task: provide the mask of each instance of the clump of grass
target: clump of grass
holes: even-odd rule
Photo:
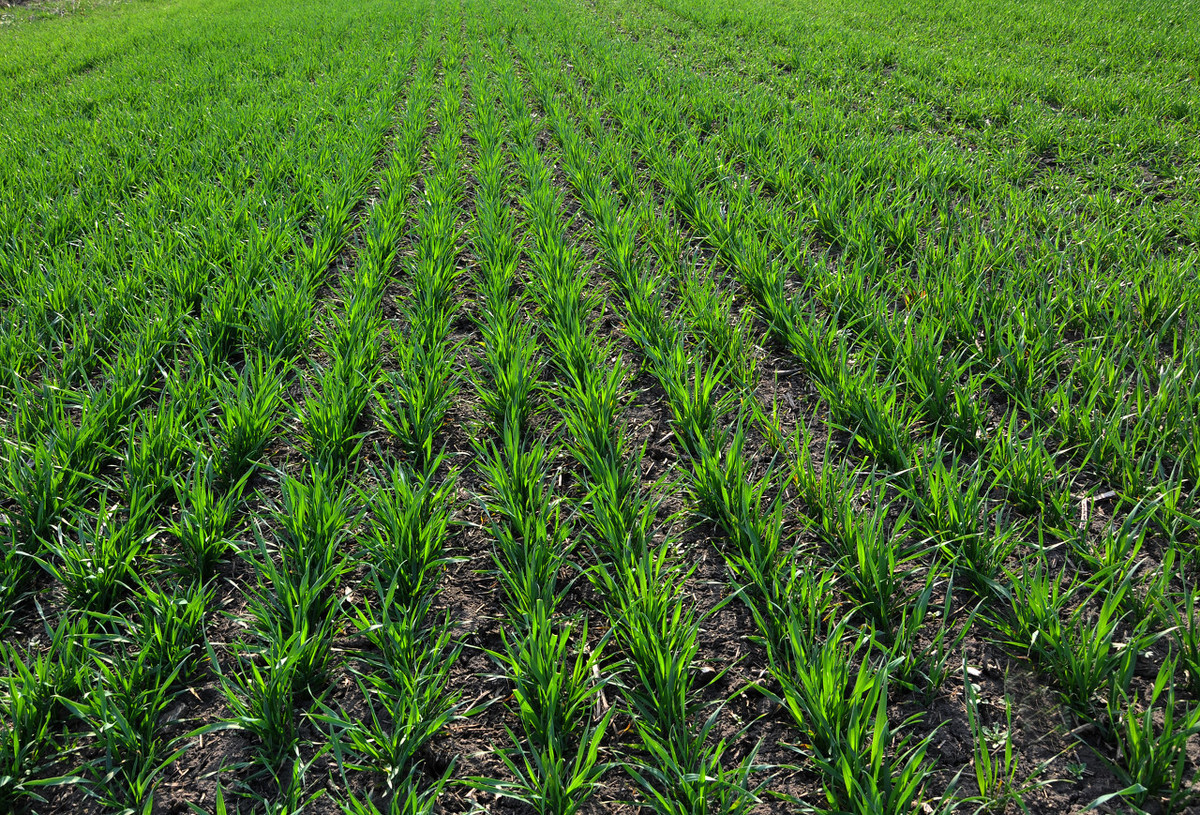
[[[286,364],[278,364],[264,356],[252,356],[247,359],[243,373],[233,381],[217,380],[217,393],[221,406],[217,412],[213,440],[218,453],[216,471],[224,486],[232,485],[251,471],[270,442],[279,420],[277,413],[283,402],[285,381],[288,371]]]

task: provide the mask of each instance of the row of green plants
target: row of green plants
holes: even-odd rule
[[[456,171],[463,129],[459,106],[462,88],[459,70],[461,47],[452,30],[453,20],[440,16],[407,94],[404,122],[393,134],[395,147],[369,223],[363,228],[358,265],[377,283],[374,302],[378,304],[396,266],[406,271],[404,300],[389,331],[392,369],[375,375],[371,406],[391,449],[377,445],[370,489],[356,488],[370,514],[357,555],[367,566],[365,602],[353,610],[352,625],[370,644],[356,656],[350,671],[368,712],[322,703],[313,720],[329,730],[329,751],[348,791],[352,773],[365,773],[370,781],[361,794],[352,792],[340,803],[344,812],[359,814],[436,812],[438,796],[454,771],[454,761],[443,767],[431,760],[431,748],[446,726],[465,713],[461,691],[451,687],[451,674],[462,647],[449,616],[438,608],[437,598],[449,556],[458,473],[436,447],[457,388],[457,375],[451,364],[458,348],[447,339],[457,308],[457,241],[462,189]],[[401,259],[398,251],[411,241],[412,255]],[[435,71],[444,75],[435,92]],[[361,335],[351,327],[348,338]],[[368,334],[377,343],[381,334]]]
[[[527,221],[522,238],[512,200],[520,193],[526,215],[538,194],[530,184],[519,192],[511,178],[509,138],[523,169],[532,168],[536,155],[529,116],[513,116],[511,87],[499,88],[478,42],[471,59],[472,97],[475,112],[476,186],[473,246],[480,262],[475,284],[480,296],[476,321],[483,339],[475,381],[490,432],[474,442],[478,470],[483,480],[482,511],[493,545],[492,564],[505,611],[499,647],[490,654],[511,690],[510,711],[518,727],[505,726],[511,743],[498,752],[506,772],[504,777],[474,777],[468,782],[486,792],[525,803],[540,813],[574,813],[590,796],[607,766],[598,756],[612,713],[596,720],[593,707],[606,684],[603,642],[589,635],[586,615],[563,613],[574,552],[560,494],[556,494],[552,472],[560,450],[544,436],[545,397],[552,388],[547,363],[577,345],[581,324],[571,324],[579,306],[561,286],[565,282],[578,299],[580,288],[563,274],[571,262],[562,255],[561,224],[556,220]],[[564,322],[555,323],[544,307],[553,299]],[[525,269],[523,293],[517,289]]]

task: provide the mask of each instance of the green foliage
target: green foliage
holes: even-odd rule
[[[378,473],[379,488],[372,494],[363,494],[364,501],[371,507],[369,534],[364,543],[374,569],[391,587],[391,600],[409,608],[427,597],[434,589],[436,573],[446,561],[446,538],[450,522],[451,499],[456,487],[454,474],[437,482],[433,477],[444,461],[440,456],[432,462],[426,474],[417,473],[398,463]]]
[[[236,549],[229,537],[236,520],[236,513],[247,479],[246,475],[222,493],[212,458],[202,463],[197,461],[187,479],[177,476],[174,487],[177,501],[181,507],[180,518],[169,528],[179,543],[180,568],[186,573],[203,580],[211,576],[217,564]]]
[[[271,440],[278,421],[277,411],[283,403],[285,380],[288,369],[262,356],[253,356],[247,359],[244,370],[232,382],[222,379],[217,381],[217,395],[219,399],[213,443],[218,452],[217,471],[224,485],[231,485],[250,472]]]
[[[1027,651],[1042,663],[1059,684],[1065,700],[1080,713],[1088,714],[1098,705],[1097,692],[1103,692],[1102,703],[1125,691],[1131,678],[1137,656],[1157,637],[1147,632],[1147,620],[1135,622],[1123,642],[1117,639],[1124,614],[1120,611],[1124,597],[1131,589],[1132,572],[1120,580],[1115,574],[1090,584],[1077,578],[1069,581],[1060,579],[1042,558],[1012,577],[1011,610],[995,624],[1012,646]]]
[[[664,813],[750,812],[777,788],[750,737],[757,703],[791,733],[801,774],[825,790],[817,810],[881,813],[1024,806],[1040,775],[1005,710],[988,711],[969,682],[955,714],[975,737],[970,766],[931,771],[929,729],[896,709],[945,711],[952,666],[984,639],[1024,660],[1092,730],[1064,728],[1051,741],[1098,732],[1113,769],[1096,803],[1176,810],[1190,803],[1186,749],[1197,715],[1174,688],[1200,689],[1195,544],[1200,457],[1197,257],[1197,4],[937,3],[613,0],[584,3],[210,3],[46,4],[0,13],[0,116],[0,557],[0,633],[28,644],[0,643],[0,809],[37,808],[50,785],[77,784],[105,810],[150,812],[183,746],[224,727],[247,730],[254,766],[221,766],[216,808],[299,813],[327,794],[348,814],[437,812],[455,782],[553,814],[594,808],[612,773],[625,773],[641,807]],[[488,704],[509,705],[495,778],[465,778],[461,718]],[[173,711],[208,670],[223,693],[226,720],[180,739]],[[744,664],[714,664],[709,643],[735,619]],[[1169,652],[1145,699],[1133,678],[1150,648]],[[490,648],[501,675],[483,681],[456,660]]]
[[[1118,750],[1118,759],[1114,767],[1127,789],[1121,796],[1139,808],[1153,797],[1164,802],[1167,809],[1174,811],[1193,797],[1189,785],[1186,751],[1188,739],[1200,732],[1200,707],[1185,705],[1181,716],[1175,694],[1174,679],[1175,665],[1168,659],[1160,668],[1144,710],[1139,714],[1133,709],[1134,701],[1124,695],[1111,699],[1107,713]],[[1155,714],[1161,712],[1161,723],[1157,722]]]

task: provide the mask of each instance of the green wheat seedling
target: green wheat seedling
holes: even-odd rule
[[[246,795],[252,802],[252,806],[268,815],[301,815],[325,796],[327,790],[321,787],[314,788],[309,778],[309,771],[314,763],[323,758],[329,747],[321,746],[312,759],[305,760],[297,751],[278,768],[267,767],[264,774],[270,776],[269,792],[263,794],[251,788]]]
[[[1198,601],[1200,592],[1184,583],[1185,588],[1179,596],[1173,596],[1165,591],[1157,603],[1156,613],[1171,626],[1171,636],[1173,644],[1178,648],[1177,664],[1182,670],[1187,688],[1193,690],[1200,686],[1200,605]]]
[[[178,474],[185,469],[192,450],[192,442],[186,428],[184,415],[161,404],[157,413],[143,412],[131,420],[127,445],[123,463],[123,484],[126,500],[131,503],[138,499],[155,505],[168,490]]]
[[[1174,446],[1170,440],[1164,437],[1159,428],[1169,423],[1142,404],[1129,404],[1127,408],[1139,412],[1136,422],[1119,434],[1110,429],[1106,435],[1110,441],[1105,446],[1105,459],[1107,467],[1113,473],[1122,493],[1132,498],[1141,498],[1151,496],[1160,484],[1174,479],[1181,470],[1180,465],[1169,452]],[[1114,416],[1111,420],[1113,426],[1125,420]]]
[[[99,615],[88,612],[71,612],[63,614],[53,626],[46,620],[44,630],[49,642],[49,650],[36,656],[29,654],[25,662],[14,661],[11,666],[20,672],[25,693],[32,693],[38,705],[47,704],[53,723],[58,725],[69,713],[62,700],[81,698],[93,684],[95,672],[94,658],[101,644],[112,633],[103,629]]]
[[[947,408],[947,413],[941,420],[939,426],[943,431],[942,438],[948,441],[953,448],[969,451],[978,451],[984,447],[988,422],[987,406],[977,397],[984,389],[982,374],[970,378],[964,386],[953,390],[953,404]]]
[[[742,595],[750,610],[758,630],[757,640],[763,644],[771,660],[783,660],[782,664],[788,664],[793,621],[814,638],[827,636],[839,611],[834,590],[837,572],[822,567],[811,551],[796,547],[782,557],[778,568],[763,581],[753,580]]]
[[[561,754],[556,747],[545,748],[527,747],[523,739],[509,730],[509,737],[515,746],[510,750],[499,754],[512,780],[499,780],[476,777],[466,779],[467,783],[480,790],[525,804],[539,815],[576,815],[593,795],[602,777],[611,765],[600,760],[600,746],[616,708],[611,709],[595,726],[589,723],[582,726],[580,732],[580,744],[573,757]]]
[[[589,327],[591,311],[600,304],[595,297],[586,292],[587,273],[580,268],[581,261],[576,247],[566,245],[562,237],[548,238],[547,241],[555,241],[546,249],[536,248],[530,257],[536,271],[531,291],[533,299],[546,318],[546,342],[556,366],[563,374],[575,373],[579,377],[587,369],[602,361],[597,352],[598,339]]]
[[[960,381],[968,368],[959,355],[948,354],[947,328],[931,320],[917,324],[909,324],[899,340],[895,355],[900,361],[899,370],[920,414],[930,420],[937,427],[945,427],[954,421],[955,392],[961,387]]]
[[[64,388],[71,388],[87,382],[89,377],[93,375],[101,360],[101,354],[106,348],[108,337],[102,336],[98,330],[99,326],[90,326],[85,323],[80,323],[71,327],[69,340],[63,342],[64,350],[55,375],[56,384]]]
[[[37,346],[30,335],[28,327],[18,320],[16,313],[7,315],[0,327],[0,393],[10,396],[24,383],[32,369],[36,356]]]
[[[475,385],[480,394],[483,408],[494,426],[502,427],[508,424],[519,429],[524,429],[534,411],[533,394],[543,367],[539,354],[539,346],[531,330],[521,317],[519,303],[515,301],[491,299],[478,321],[484,342],[484,352],[478,357],[484,376],[476,376]]]
[[[1136,514],[1140,516],[1144,514],[1146,522],[1155,530],[1164,535],[1168,546],[1173,546],[1178,543],[1187,530],[1196,526],[1185,510],[1194,497],[1184,489],[1185,482],[1178,476],[1173,474],[1162,483],[1154,487],[1141,501],[1144,509]]]
[[[250,560],[258,574],[258,584],[251,594],[250,608],[260,643],[241,647],[235,651],[236,667],[232,672],[220,671],[221,684],[232,715],[223,725],[248,730],[260,740],[259,760],[266,768],[276,767],[293,748],[297,737],[296,703],[303,698],[321,699],[333,656],[331,646],[338,629],[340,602],[333,592],[347,560],[338,548],[348,522],[348,490],[332,486],[331,477],[318,470],[309,484],[285,480],[285,507],[278,515],[285,534],[281,547],[282,564],[278,566],[260,538],[257,555]]]
[[[567,451],[584,469],[584,483],[589,493],[581,508],[582,520],[603,549],[614,555],[631,547],[638,552],[649,542],[655,510],[641,490],[641,464],[646,448],[630,453],[620,418],[627,401],[624,391],[625,369],[618,355],[610,369],[590,368],[580,377],[572,373],[554,390],[560,402],[560,410],[568,440]],[[602,356],[612,356],[607,349]]]
[[[1017,418],[1015,411],[1010,417],[1007,428],[1001,430],[986,453],[993,464],[995,484],[1005,490],[1008,501],[1024,512],[1039,513],[1050,523],[1061,523],[1067,512],[1069,497],[1068,491],[1059,485],[1060,477],[1055,458],[1046,448],[1044,439],[1035,424],[1030,426],[1031,437],[1023,441],[1018,437]]]
[[[178,554],[181,570],[197,579],[204,580],[212,575],[217,565],[229,555],[236,552],[236,547],[229,535],[233,532],[246,483],[249,477],[248,473],[225,490],[220,489],[214,462],[211,458],[203,462],[197,461],[186,479],[178,476],[174,485],[176,499],[181,509],[179,518],[170,528],[181,546]]]
[[[907,540],[908,510],[901,510],[898,517],[892,518],[893,510],[880,484],[868,487],[869,508],[862,511],[855,510],[849,494],[843,495],[835,508],[836,513],[819,530],[834,551],[835,563],[846,590],[858,605],[859,611],[887,642],[894,633],[896,621],[909,599],[903,589],[906,579],[916,566],[911,565],[922,552]]]
[[[434,442],[455,399],[458,387],[454,363],[455,349],[443,343],[449,321],[446,317],[438,321],[438,327],[425,329],[434,336],[427,342],[415,336],[405,339],[393,334],[392,345],[396,353],[396,369],[388,374],[378,394],[379,420],[413,459],[415,467],[424,468],[434,456]]]
[[[164,373],[162,387],[163,395],[171,410],[181,415],[190,433],[195,437],[205,432],[203,418],[210,412],[220,369],[212,367],[191,348],[190,352],[181,350],[173,366]]]
[[[342,346],[355,349],[367,363],[373,364],[378,358],[380,350],[378,336],[381,329],[382,301],[386,288],[390,281],[390,274],[364,262],[344,272],[340,281],[343,305],[342,311],[332,314],[332,323],[339,333]]]
[[[977,397],[984,389],[983,375],[971,373],[971,366],[963,352],[954,352],[946,336],[948,330],[944,324],[931,320],[920,324],[907,326],[897,343],[892,356],[897,359],[899,372],[909,391],[917,413],[931,422],[936,432],[940,431],[951,446],[964,451],[978,451],[982,446],[986,429],[986,407]]]
[[[1136,714],[1134,707],[1135,701],[1122,692],[1110,699],[1107,712],[1108,724],[1117,747],[1117,761],[1111,765],[1126,788],[1115,794],[1135,807],[1142,807],[1153,799],[1170,812],[1180,811],[1195,795],[1192,785],[1194,774],[1189,778],[1186,753],[1188,741],[1200,731],[1200,707],[1177,702],[1174,679],[1176,664],[1169,658],[1160,668],[1144,711]],[[1157,720],[1156,711],[1161,713],[1161,724]]]
[[[441,566],[446,563],[446,537],[450,522],[450,513],[457,480],[454,471],[437,483],[433,476],[443,464],[444,458],[440,456],[432,460],[424,473],[414,472],[401,463],[387,466],[376,473],[380,488],[369,494],[359,492],[363,502],[371,507],[368,534],[364,542],[374,569],[392,588],[390,600],[409,608],[433,592]]]
[[[626,399],[623,392],[627,374],[623,360],[611,346],[602,346],[594,352],[598,358],[610,360],[607,368],[597,365],[583,370],[569,372],[560,383],[552,388],[552,392],[561,403],[564,424],[571,440],[569,447],[572,455],[584,462],[613,455],[614,438],[619,432],[620,416],[626,405]]]
[[[954,669],[952,662],[972,628],[983,602],[978,603],[955,630],[954,613],[955,589],[953,572],[945,579],[943,601],[940,610],[931,611],[934,589],[941,583],[942,575],[932,569],[926,579],[924,587],[901,613],[890,649],[894,677],[907,688],[927,700],[931,700],[939,693]],[[928,631],[927,624],[934,626],[934,631]]]
[[[525,440],[516,426],[505,424],[499,431],[500,438],[495,441],[478,441],[474,443],[480,472],[489,487],[487,502],[490,509],[509,523],[521,523],[528,519],[543,516],[549,511],[553,501],[547,487],[550,465],[557,455],[557,450],[548,449],[542,439]]]
[[[566,564],[566,531],[559,522],[558,509],[548,489],[548,466],[554,456],[540,439],[532,442],[523,441],[516,427],[505,425],[499,442],[476,442],[479,470],[488,486],[484,509],[496,540],[493,559],[512,621],[523,621],[541,605],[555,609],[570,585],[559,585],[559,573]]]
[[[920,793],[930,769],[924,759],[929,737],[912,745],[908,736],[895,733],[886,716],[890,664],[879,664],[872,659],[873,644],[869,636],[852,634],[845,619],[836,625],[823,641],[812,636],[797,616],[789,619],[783,644],[771,654],[772,673],[781,687],[780,694],[767,693],[791,715],[806,736],[805,743],[798,748],[813,758],[824,775],[829,812],[907,812]]]
[[[1172,596],[1171,586],[1176,573],[1176,561],[1181,559],[1184,550],[1175,546],[1166,548],[1158,565],[1144,559],[1130,558],[1118,565],[1101,567],[1113,575],[1138,574],[1141,579],[1123,599],[1122,610],[1138,619],[1150,620],[1155,628],[1163,631],[1163,637],[1173,632],[1166,630],[1171,615],[1159,616],[1162,609],[1160,599]]]
[[[821,528],[833,528],[836,524],[835,518],[841,503],[841,496],[853,490],[855,482],[855,470],[848,459],[840,458],[833,454],[833,435],[827,436],[819,462],[815,454],[812,436],[806,424],[801,423],[789,437],[785,446],[787,466],[790,472],[790,480],[795,486],[805,506],[806,514]]]
[[[44,764],[50,759],[55,746],[54,737],[55,706],[53,694],[55,690],[50,662],[46,656],[33,657],[27,664],[12,646],[4,645],[2,649],[4,674],[0,681],[0,795],[0,804],[15,809],[32,801],[41,802],[45,800],[38,790],[43,787],[75,783],[81,779],[73,776],[47,776],[42,773]]]
[[[578,294],[565,292],[560,289],[556,291],[557,304],[543,301],[540,305],[544,312],[549,305],[560,313],[552,314],[546,337],[547,347],[554,365],[564,377],[585,378],[589,370],[598,370],[604,366],[608,358],[601,342],[586,321],[592,304],[576,299]],[[569,308],[563,303],[572,303]]]
[[[360,253],[360,259],[366,271],[381,280],[390,272],[396,257],[398,245],[404,231],[403,210],[405,203],[403,196],[404,179],[412,172],[403,162],[394,162],[388,169],[387,193],[383,202],[373,212],[371,219],[362,231],[364,246]]]
[[[939,457],[922,460],[917,466],[918,472],[912,480],[916,486],[906,492],[913,506],[913,524],[929,544],[938,547],[945,563],[981,593],[995,595],[1003,591],[999,582],[1006,562],[1018,545],[1018,529],[998,511],[990,520],[988,514],[986,475],[980,466],[961,467],[956,459],[949,466]]]
[[[696,336],[701,339],[710,358],[710,363],[731,369],[738,382],[748,385],[754,381],[756,360],[747,340],[751,314],[747,311],[737,318],[733,316],[733,296],[718,289],[716,284],[699,266],[688,270],[681,295],[687,309],[687,323]]]
[[[18,603],[27,589],[31,572],[31,561],[18,546],[14,530],[9,526],[0,531],[0,632],[6,630]]]
[[[241,345],[246,331],[251,304],[250,299],[255,286],[242,275],[233,274],[226,276],[219,284],[208,287],[200,306],[200,318],[189,326],[190,342],[213,365],[230,360]]]
[[[920,801],[933,768],[925,756],[933,736],[929,735],[914,742],[912,735],[903,731],[919,720],[919,714],[910,717],[898,726],[892,726],[887,715],[889,675],[886,665],[877,672],[873,671],[869,686],[859,692],[862,675],[861,671],[852,692],[837,745],[825,754],[817,753],[815,759],[825,778],[825,791],[830,813],[851,813],[855,815],[899,815],[910,812]]]
[[[750,812],[760,801],[770,782],[769,777],[754,783],[750,776],[770,768],[755,763],[759,746],[754,746],[747,755],[731,769],[727,768],[726,754],[740,733],[712,742],[720,711],[719,706],[697,730],[694,739],[696,746],[686,752],[695,758],[685,764],[667,743],[659,741],[653,733],[641,732],[642,746],[651,760],[629,765],[625,768],[634,778],[647,796],[646,806],[660,815],[736,815]]]
[[[218,451],[217,470],[223,484],[232,484],[252,470],[270,442],[278,421],[277,412],[283,401],[285,380],[289,367],[269,361],[263,355],[247,358],[244,372],[233,383],[218,379],[217,389],[221,407],[216,416],[216,426],[213,432],[214,446]]]
[[[425,199],[418,214],[417,261],[413,268],[415,289],[422,307],[443,307],[448,304],[460,271],[454,262],[457,252],[456,247],[463,235],[457,225],[460,210],[461,184],[455,167],[426,179]],[[442,154],[448,157],[451,152],[447,151]]]
[[[136,584],[140,565],[148,553],[149,541],[153,531],[149,516],[149,508],[143,507],[136,513],[123,517],[119,509],[109,504],[106,496],[100,496],[100,508],[95,512],[81,512],[77,519],[75,534],[61,537],[46,547],[51,556],[38,559],[43,568],[64,586],[70,601],[77,608],[101,611],[111,610]]]
[[[39,388],[22,388],[16,393],[15,408],[12,418],[13,441],[19,442],[26,456],[32,460],[34,487],[45,483],[48,478],[46,464],[51,463],[58,468],[67,494],[82,486],[81,479],[97,473],[110,454],[115,439],[108,433],[108,419],[102,417],[104,411],[97,406],[106,400],[107,393],[90,389],[72,393],[44,384]],[[10,472],[9,481],[19,489],[25,485]],[[128,412],[118,414],[112,410],[114,422],[127,419]],[[6,463],[11,467],[23,459],[13,459],[11,452]],[[48,456],[44,461],[36,447],[42,447]],[[81,411],[77,421],[74,416],[76,410]]]
[[[302,244],[299,252],[309,289],[314,291],[324,282],[327,269],[341,251],[353,227],[351,212],[356,202],[356,192],[352,179],[349,183],[336,183],[325,181],[320,198],[315,204],[316,217],[310,243]]]
[[[198,312],[209,282],[209,272],[202,264],[194,260],[189,259],[166,264],[163,270],[164,281],[167,293],[175,303],[180,313],[194,315]]]
[[[930,736],[914,742],[912,735],[893,729],[887,722],[884,697],[876,711],[875,732],[852,739],[854,752],[842,752],[836,761],[822,767],[826,774],[839,779],[826,788],[826,795],[832,807],[828,812],[861,814],[890,813],[897,815],[908,812],[921,801],[932,772],[932,763],[926,759]]]
[[[379,361],[380,349],[379,340],[383,325],[380,299],[384,280],[359,266],[344,275],[341,281],[341,308],[330,312],[320,343],[322,349],[332,362],[332,366],[343,380],[349,381],[348,372],[357,370],[371,378]]]
[[[145,394],[145,378],[149,376],[149,370],[140,367],[145,361],[134,358],[132,354],[122,354],[118,360],[114,360],[106,374],[106,385],[99,389],[88,384],[82,394],[83,414],[79,421],[79,436],[96,446],[91,449],[75,445],[71,454],[88,459],[100,450],[112,448],[121,431]]]
[[[1028,795],[1050,782],[1035,780],[1036,772],[1021,780],[1019,755],[1015,752],[1011,699],[1004,698],[1004,720],[990,727],[984,724],[981,713],[978,692],[963,662],[963,677],[967,718],[973,741],[971,768],[978,794],[961,799],[967,804],[977,804],[975,812],[1002,811],[1012,803],[1027,813],[1026,799]],[[951,783],[951,788],[955,788],[962,771]]]
[[[17,541],[32,553],[37,552],[52,539],[54,527],[80,505],[91,479],[71,469],[51,449],[41,445],[24,448],[6,441],[3,477],[5,491],[15,506],[15,517],[9,521],[15,527]]]
[[[651,370],[666,392],[672,413],[673,429],[681,448],[692,457],[699,456],[716,424],[732,407],[737,395],[733,388],[725,389],[732,375],[729,370],[715,366],[705,366],[701,358],[690,360],[686,351],[679,343],[670,343],[660,347],[646,347],[646,352]]]
[[[593,722],[594,701],[604,687],[602,649],[609,635],[602,637],[597,645],[587,645],[587,625],[555,624],[546,605],[537,603],[522,633],[511,635],[505,631],[503,650],[490,653],[513,683],[513,698],[523,737],[509,731],[514,747],[500,755],[515,781],[469,778],[472,785],[492,793],[524,802],[540,813],[575,813],[588,800],[608,765],[599,761],[599,745],[616,709],[608,709],[597,722]]]
[[[830,405],[831,417],[836,425],[852,435],[857,443],[875,460],[894,473],[907,472],[914,461],[915,447],[908,429],[915,423],[909,405],[901,399],[896,381],[877,383],[871,365],[856,372],[849,368],[841,368],[835,385],[817,384],[821,394]]]
[[[308,345],[314,322],[313,316],[314,304],[312,293],[306,284],[285,276],[272,281],[269,287],[258,295],[252,307],[251,325],[254,344],[264,354],[271,359],[290,360],[300,355]]]
[[[361,413],[367,406],[372,388],[366,378],[357,373],[352,374],[353,379],[348,382],[341,379],[329,369],[318,371],[321,386],[310,388],[302,409],[303,420],[302,439],[312,462],[318,467],[342,473],[357,455],[365,439],[365,434],[356,431]]]
[[[556,609],[569,590],[572,581],[560,581],[560,573],[568,564],[564,528],[560,525],[557,508],[504,524],[493,524],[492,529],[495,540],[493,559],[495,573],[504,595],[504,605],[515,625],[525,625],[538,608]]]
[[[635,282],[626,288],[625,332],[651,361],[656,360],[664,372],[672,367],[666,359],[671,353],[671,347],[682,342],[682,327],[672,319],[664,304],[662,288],[664,284],[650,268],[638,270]],[[652,370],[658,379],[658,371]]]
[[[856,711],[875,700],[878,667],[870,661],[871,643],[867,636],[855,636],[845,618],[832,628],[823,640],[802,626],[802,617],[795,615],[786,618],[783,640],[771,656],[773,675],[780,684],[781,694],[767,693],[791,715],[806,736],[805,742],[815,754],[828,758],[835,757]]]
[[[747,431],[743,418],[739,417],[733,428],[723,428],[706,441],[692,461],[690,494],[700,512],[712,521],[729,537],[730,547],[725,556],[740,569],[765,578],[777,569],[781,553],[782,517],[779,494],[770,499],[767,495],[778,478],[774,461],[767,465],[765,473],[757,478],[752,477],[746,453]]]
[[[355,432],[360,416],[374,395],[378,371],[378,351],[372,339],[378,334],[379,317],[373,306],[367,305],[367,313],[350,311],[332,323],[324,344],[332,360],[328,366],[315,366],[315,386],[310,387],[301,412],[303,423],[302,438],[314,462],[319,466],[341,472],[346,468],[361,448],[365,435]],[[353,297],[350,307],[366,301]]]
[[[610,558],[627,551],[638,552],[649,546],[654,532],[658,503],[654,495],[644,491],[641,483],[646,446],[628,452],[628,439],[621,434],[610,456],[591,456],[581,462],[587,469],[587,495],[580,517],[600,551]]]
[[[158,733],[159,720],[177,695],[173,690],[182,665],[152,678],[144,675],[145,659],[118,656],[111,665],[97,658],[98,680],[81,702],[64,700],[70,711],[84,723],[103,748],[103,755],[86,763],[83,768],[94,780],[92,789],[106,806],[124,812],[138,812],[153,799],[154,787],[159,776],[182,755],[186,747],[163,742]]]
[[[733,482],[739,486],[726,488],[726,513],[733,522],[726,529],[731,545],[724,553],[732,578],[749,586],[757,594],[776,586],[785,567],[784,557],[785,545],[783,523],[784,515],[780,493],[768,502],[765,498],[767,484],[775,481],[773,468],[750,490],[741,489],[741,485],[747,483],[743,478]],[[736,506],[731,499],[736,497],[742,499]]]
[[[631,669],[637,681],[628,683],[624,694],[639,721],[653,730],[655,742],[668,746],[687,763],[693,763],[698,757],[687,753],[692,747],[703,747],[696,743],[689,721],[699,704],[693,694],[695,662],[699,651],[700,621],[684,599],[682,587],[690,572],[669,560],[669,547],[665,544],[637,553],[631,551],[610,565],[600,563],[595,576],[608,600],[618,642],[629,653]]]
[[[1042,397],[1048,381],[1063,353],[1060,329],[1044,307],[1036,308],[1032,304],[1012,315],[1012,319],[1002,324],[985,320],[982,327],[988,358],[996,360],[991,376],[998,386],[1022,409],[1035,416],[1039,415]]]
[[[455,256],[451,251],[457,241],[461,239],[460,234],[455,230],[451,235],[439,236],[440,246],[430,250],[432,257],[420,259],[412,270],[413,280],[413,296],[414,307],[428,314],[450,314],[457,309],[453,301],[453,295],[458,279],[462,273],[455,263]],[[442,213],[439,217],[448,221],[458,216],[456,213]]]
[[[183,588],[171,592],[147,585],[142,586],[140,592],[140,613],[128,636],[144,660],[144,670],[158,679],[173,674],[178,683],[186,682],[192,674],[199,640],[202,633],[205,615],[213,596],[213,589],[204,587],[199,583],[193,583]]]
[[[395,583],[383,584],[373,575],[374,596],[372,602],[354,611],[354,624],[370,643],[373,649],[365,651],[358,657],[365,668],[358,673],[376,694],[421,702],[419,709],[428,713],[430,720],[439,719],[457,709],[460,697],[447,689],[450,672],[461,652],[462,643],[455,638],[454,626],[446,616],[432,609],[433,598],[429,597],[407,606],[397,602]]]
[[[259,641],[253,652],[261,655],[269,667],[279,661],[281,671],[286,668],[287,676],[279,679],[298,696],[304,694],[319,698],[334,657],[330,649],[338,628],[341,600],[334,594],[338,578],[346,567],[344,557],[329,565],[325,571],[316,571],[310,564],[277,566],[260,543],[259,555],[252,561],[258,573],[258,583],[250,593],[249,609]],[[254,677],[257,693],[267,692],[259,677]]]
[[[539,602],[521,631],[514,634],[504,632],[502,650],[490,653],[513,684],[514,704],[524,733],[537,749],[559,748],[555,753],[562,755],[593,712],[593,700],[602,690],[605,683],[594,680],[592,673],[604,671],[602,650],[610,634],[602,636],[597,644],[587,643],[587,621],[576,624],[552,620],[549,607]]]
[[[472,240],[476,253],[481,259],[479,278],[489,303],[507,301],[516,273],[516,266],[524,244],[516,236],[516,223],[514,214],[506,205],[504,197],[504,179],[499,150],[481,155],[477,170],[482,190],[481,198],[476,207],[475,231]]]
[[[1081,530],[1068,538],[1072,551],[1084,564],[1098,575],[1121,574],[1139,570],[1144,564],[1142,557],[1145,544],[1152,534],[1154,521],[1161,511],[1161,506],[1155,502],[1141,499],[1124,512],[1120,522],[1107,524],[1097,539]],[[1138,592],[1150,589],[1152,585],[1143,585],[1130,592],[1126,598],[1130,608],[1142,606]],[[1163,565],[1169,572],[1174,549],[1168,549],[1163,556]]]
[[[447,652],[433,649],[424,658],[405,667],[414,673],[389,672],[387,678],[370,684],[358,678],[358,688],[369,701],[368,717],[351,717],[344,713],[327,712],[313,717],[332,728],[331,743],[334,755],[342,769],[371,772],[381,779],[382,798],[403,801],[413,791],[406,784],[423,766],[422,758],[428,745],[455,717],[458,706],[457,696],[447,691],[449,663],[438,664]],[[437,636],[429,642],[421,644],[437,645]]]
[[[344,543],[361,518],[363,509],[354,503],[355,493],[333,473],[318,467],[308,468],[303,479],[286,476],[281,480],[282,503],[270,513],[280,529],[279,550],[284,570],[298,573],[307,568],[318,574],[339,573],[344,556]]]
[[[230,715],[224,721],[198,729],[191,734],[198,736],[226,729],[244,730],[257,739],[257,760],[267,769],[280,766],[295,749],[298,733],[295,705],[298,691],[295,680],[297,663],[304,658],[298,635],[265,649],[260,658],[256,652],[235,651],[232,669],[223,666],[209,644],[208,657],[217,674]]]
[[[510,302],[517,273],[517,266],[524,246],[514,234],[515,222],[512,213],[500,202],[480,201],[477,205],[477,233],[472,241],[480,258],[480,268],[477,277],[477,285],[484,296],[483,300],[485,309],[498,308]]]
[[[438,800],[448,785],[454,768],[452,766],[439,778],[435,779],[432,784],[426,785],[424,773],[415,770],[389,790],[384,800],[388,803],[382,806],[373,798],[361,798],[351,791],[346,801],[340,802],[341,810],[345,815],[434,815],[442,810]]]
[[[1091,583],[1076,578],[1065,585],[1040,557],[1032,566],[1025,565],[1019,573],[1009,573],[1011,607],[1006,615],[992,623],[1005,636],[1007,645],[1029,652],[1058,683],[1065,701],[1080,714],[1089,715],[1098,702],[1096,696],[1101,691],[1107,699],[1128,688],[1137,656],[1157,637],[1147,632],[1147,621],[1136,623],[1121,643],[1117,638],[1125,617],[1121,612],[1124,597],[1131,589],[1132,573],[1103,577]]]
[[[980,535],[981,520],[986,512],[987,487],[977,467],[961,467],[958,460],[951,461],[949,467],[939,456],[922,460],[917,464],[918,473],[912,481],[924,488],[919,492],[915,489],[908,495],[914,506],[913,523],[918,530],[926,535],[931,542],[944,548],[949,555],[958,544]]]

